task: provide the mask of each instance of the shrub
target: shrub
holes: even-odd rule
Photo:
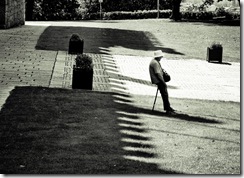
[[[211,11],[183,11],[182,10],[181,15],[183,19],[196,20],[212,20],[213,18],[222,17],[224,18],[221,20],[240,20],[240,14],[239,12],[235,12],[227,11],[222,8],[220,8],[220,9],[213,12]]]
[[[144,10],[142,11],[135,11],[131,12],[125,11],[107,12],[103,13],[103,19],[110,20],[114,20],[131,19],[143,19],[156,18],[157,16],[157,10],[152,10],[146,11],[148,10]],[[169,18],[171,14],[171,10],[160,10],[159,13],[159,17],[162,18]]]
[[[80,40],[79,34],[76,33],[72,34],[71,39],[71,40],[76,41]]]
[[[222,48],[222,44],[218,42],[213,42],[210,46],[211,50],[212,49]]]
[[[93,63],[92,59],[89,55],[83,54],[79,54],[75,59],[75,64],[77,68],[82,69],[88,71],[93,70]]]
[[[98,0],[61,0],[63,1],[57,0],[34,0],[34,7],[29,6],[26,2],[26,10],[27,8],[26,15],[27,19],[32,18],[30,19],[37,20],[66,20],[89,19],[96,19],[100,16],[96,15],[99,10],[99,4]],[[118,11],[124,11],[131,12],[144,9],[151,10],[156,8],[156,3],[151,3],[151,0],[132,0],[134,1],[128,0],[107,0],[103,2],[103,10],[107,12]],[[172,0],[164,0],[160,2],[160,9],[167,9],[171,8],[172,4]],[[33,14],[29,15],[28,13],[30,8],[33,8]],[[132,18],[131,16],[123,18]],[[30,0],[26,0],[27,3]],[[119,20],[121,18],[118,16]],[[137,15],[139,14],[134,14]]]
[[[33,20],[73,20],[77,16],[76,9],[79,8],[80,4],[77,0],[61,0],[63,1],[57,0],[48,1],[46,0],[35,0],[33,10]]]
[[[216,16],[225,16],[226,12],[224,8],[225,7],[220,7],[216,9],[215,12]]]
[[[224,8],[222,7],[218,8],[217,8],[215,12],[215,16],[224,16],[226,19],[231,20],[239,20],[240,18],[240,12],[236,11],[232,11]]]

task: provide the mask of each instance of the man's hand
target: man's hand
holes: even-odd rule
[[[157,77],[160,81],[160,82],[166,86],[166,84],[164,80],[162,75],[159,73],[157,73]]]

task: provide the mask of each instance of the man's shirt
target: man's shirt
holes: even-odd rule
[[[160,81],[157,76],[157,74],[161,74],[163,77],[163,72],[160,64],[159,61],[155,60],[156,59],[152,59],[149,66],[149,71],[152,84],[156,84],[160,83]]]

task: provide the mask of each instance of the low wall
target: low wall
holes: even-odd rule
[[[25,0],[1,0],[0,3],[0,28],[4,28],[5,29],[10,28],[16,26],[24,25],[25,23]]]

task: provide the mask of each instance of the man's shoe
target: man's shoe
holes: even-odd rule
[[[170,111],[174,112],[175,110],[174,109],[170,107],[171,108],[166,109],[166,111]]]
[[[167,109],[166,114],[171,115],[175,115],[176,113],[174,111],[168,110]]]

